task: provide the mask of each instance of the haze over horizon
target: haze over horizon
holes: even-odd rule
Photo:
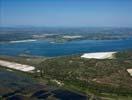
[[[110,27],[132,27],[132,12],[131,14],[132,8],[132,0],[0,0],[0,26],[39,26],[58,27],[58,26],[65,27],[105,27],[103,26]]]

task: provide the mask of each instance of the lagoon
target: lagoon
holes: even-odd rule
[[[24,55],[41,56],[53,57],[57,56],[61,56],[75,54],[89,53],[94,52],[105,52],[120,51],[125,50],[132,49],[132,39],[126,39],[124,40],[78,40],[72,41],[61,43],[55,43],[43,40],[32,41],[28,42],[23,42],[9,43],[11,42],[5,43],[0,43],[0,55],[4,55],[15,56]]]

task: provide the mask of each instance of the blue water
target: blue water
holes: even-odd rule
[[[120,51],[125,50],[132,49],[132,39],[129,39],[125,40],[88,40],[74,41],[63,43],[52,43],[42,40],[34,41],[34,42],[16,43],[1,43],[0,46],[0,55],[4,55],[17,56],[21,54],[33,55],[38,56],[47,56],[51,57],[56,56],[60,56],[67,55],[76,54],[92,52],[96,52],[113,51]]]

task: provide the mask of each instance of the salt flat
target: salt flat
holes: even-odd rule
[[[19,70],[25,72],[31,72],[36,68],[33,66],[22,64],[20,64],[15,62],[11,62],[3,60],[0,60],[0,65],[8,68]]]
[[[132,75],[132,69],[127,69],[127,70],[130,75],[131,77]]]
[[[85,53],[80,57],[82,58],[86,58],[93,59],[91,58],[98,59],[112,59],[113,58],[113,54],[117,53],[115,52],[97,52],[95,53]]]
[[[65,35],[64,37],[63,35],[63,38],[68,39],[73,39],[82,38],[82,36],[80,35],[74,35],[76,36],[72,35],[74,36],[69,35]]]
[[[14,41],[10,41],[10,43],[15,43],[28,42],[33,42],[38,40],[33,39],[29,39],[27,40],[22,40]]]

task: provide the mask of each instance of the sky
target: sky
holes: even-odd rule
[[[110,27],[132,27],[132,0],[0,0],[0,26],[42,26],[61,27]]]

